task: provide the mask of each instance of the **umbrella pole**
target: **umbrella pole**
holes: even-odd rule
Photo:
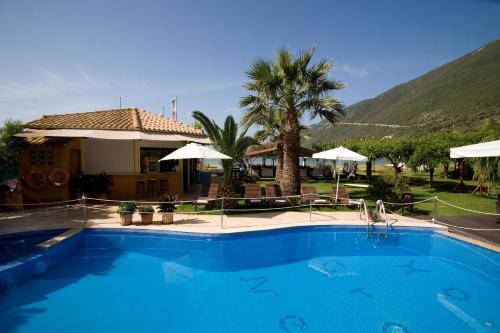
[[[336,194],[335,197],[335,203],[337,203],[338,196],[339,186],[340,177],[340,173],[338,173],[337,178]]]
[[[336,193],[335,196],[335,203],[337,203],[338,197],[339,184],[340,178],[340,174],[337,170],[338,158],[335,163],[335,167],[337,179]]]

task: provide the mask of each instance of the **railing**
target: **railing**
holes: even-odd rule
[[[388,235],[391,226],[387,213],[398,214],[390,210],[386,206],[403,207],[407,205],[414,205],[423,203],[433,201],[432,217],[431,222],[452,228],[477,231],[483,230],[496,231],[500,231],[500,228],[476,228],[464,227],[448,224],[438,220],[437,213],[438,203],[471,213],[493,216],[500,216],[500,214],[479,211],[466,208],[444,201],[435,196],[411,203],[403,203],[385,202],[381,200],[377,201],[375,207],[383,221],[374,221],[372,224],[369,218],[369,210],[365,200],[361,199],[353,200],[346,198],[338,198],[336,200],[330,196],[313,193],[307,193],[300,195],[269,197],[262,196],[253,198],[241,197],[225,197],[210,199],[207,202],[217,203],[219,208],[199,211],[189,211],[179,213],[200,215],[206,213],[220,213],[220,229],[226,228],[224,219],[227,213],[250,212],[262,212],[277,211],[295,209],[308,207],[309,217],[309,222],[313,222],[314,208],[354,205],[359,207],[359,220],[364,221],[367,227],[367,233],[369,233],[376,222],[385,222],[386,235]],[[84,225],[88,223],[88,216],[89,210],[93,211],[106,210],[109,214],[109,208],[102,207],[94,205],[89,205],[89,202],[115,205],[128,201],[126,200],[110,200],[87,197],[85,195],[78,199],[52,202],[29,204],[10,204],[0,203],[0,207],[46,207],[66,205],[66,208],[57,207],[57,211],[63,211],[81,207]],[[276,199],[285,199],[288,205],[278,206],[268,206],[260,205],[260,207],[236,207],[228,206],[228,203],[243,200],[260,200],[262,204],[272,202]],[[173,203],[177,205],[184,204],[196,204],[198,200],[177,200]],[[162,203],[159,201],[139,201],[139,205],[157,205]],[[340,204],[338,200],[344,201]]]

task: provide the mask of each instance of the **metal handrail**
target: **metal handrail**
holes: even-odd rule
[[[385,208],[384,202],[381,200],[377,200],[376,205],[380,217],[381,216],[382,218],[382,213],[385,221],[386,227],[386,236],[388,235],[389,227],[389,220],[388,220]]]

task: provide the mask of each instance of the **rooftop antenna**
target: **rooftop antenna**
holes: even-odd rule
[[[120,95],[119,101],[120,109],[122,108],[122,98]]]
[[[165,106],[162,106],[162,116],[164,119]]]
[[[177,96],[175,96],[172,100],[172,120],[176,121],[177,119]]]

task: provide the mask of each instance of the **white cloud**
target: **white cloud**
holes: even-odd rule
[[[346,73],[352,77],[357,78],[361,78],[369,76],[369,72],[365,69],[358,69],[346,64],[342,64],[337,67],[337,71],[342,73]]]
[[[138,78],[131,80],[113,78],[113,79],[106,78],[92,74],[78,66],[73,74],[64,74],[43,69],[37,69],[30,74],[32,80],[6,80],[0,81],[0,102],[3,107],[0,113],[0,122],[6,118],[14,118],[26,121],[31,120],[45,114],[76,112],[87,111],[118,107],[120,95],[123,97],[123,106],[129,106],[147,107],[152,104],[156,104],[159,99],[169,100],[174,96],[192,95],[222,91],[242,86],[241,81],[215,82],[207,81],[193,84],[187,83],[179,84],[174,80],[167,83]]]

